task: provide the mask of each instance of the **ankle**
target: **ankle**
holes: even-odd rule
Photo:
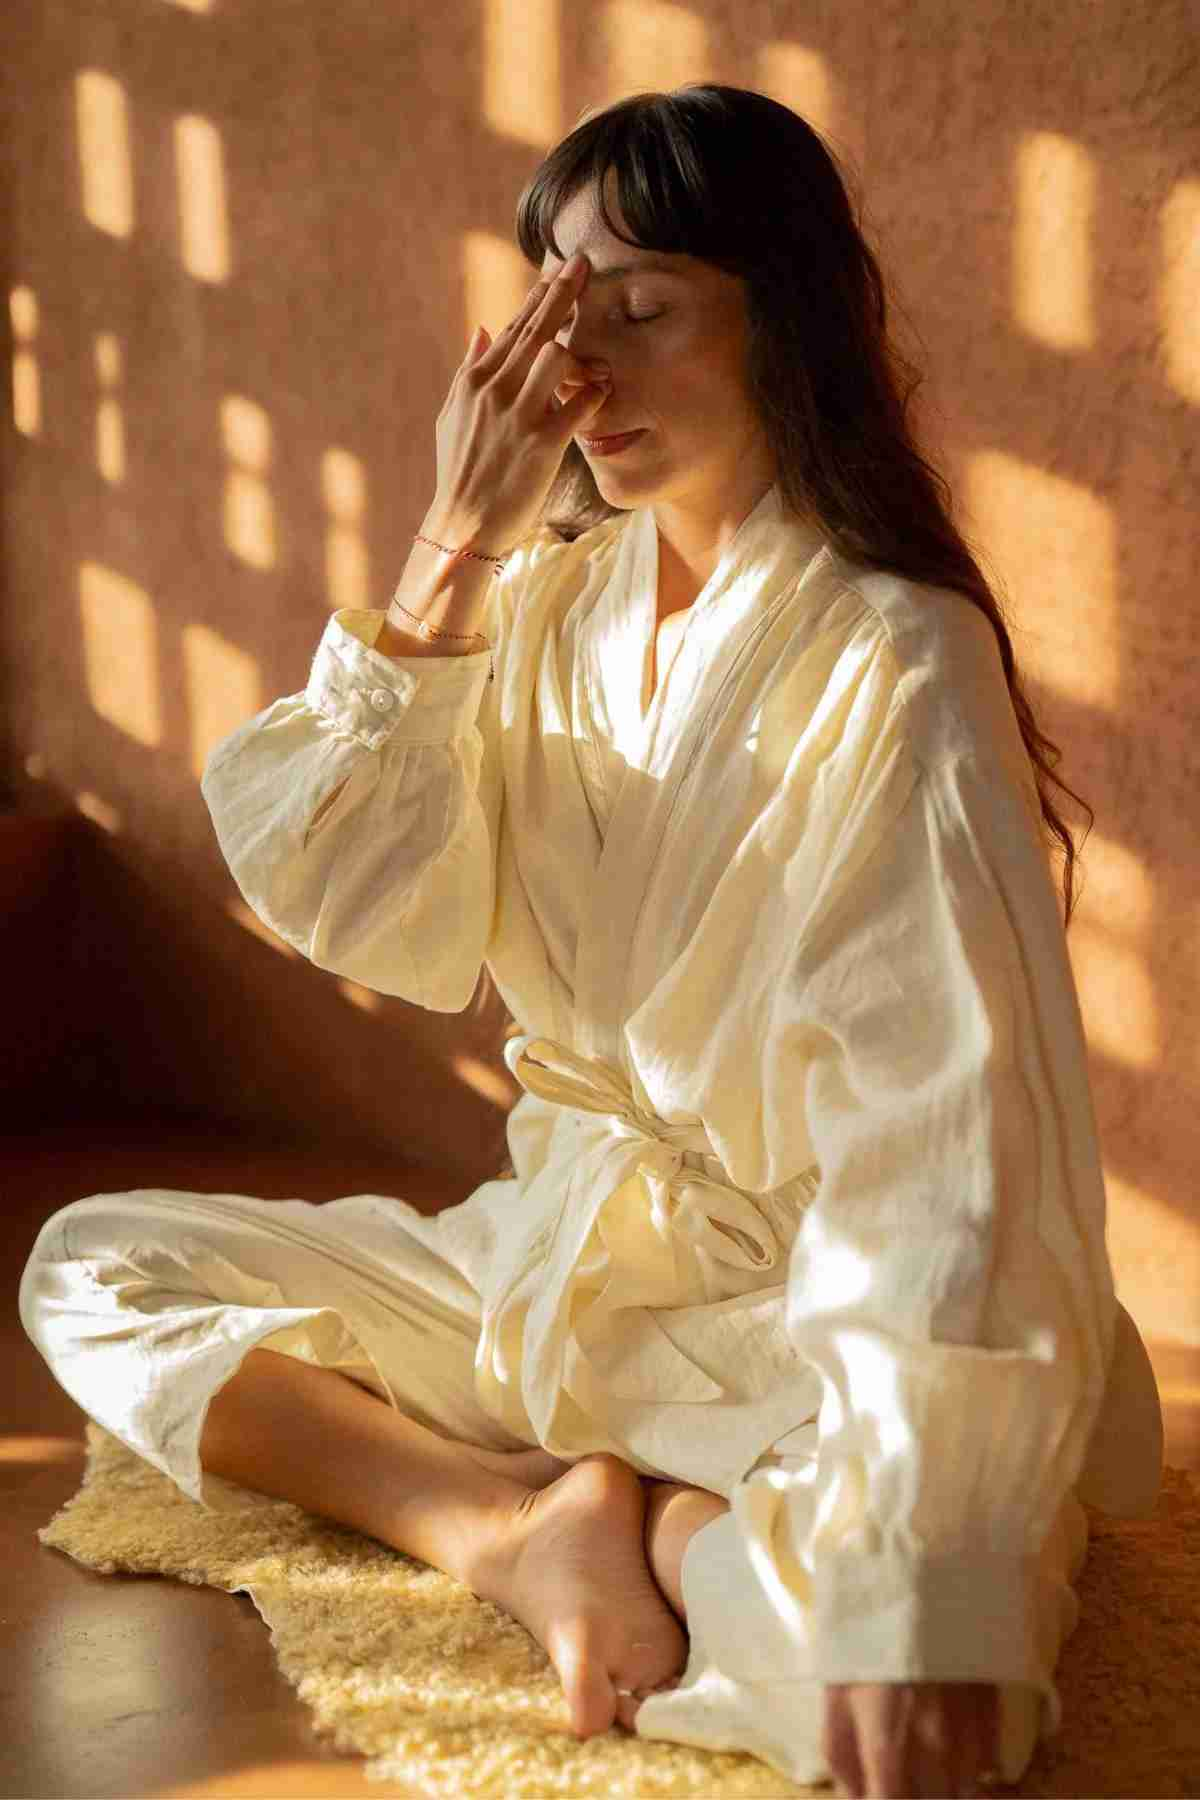
[[[398,1550],[436,1567],[475,1591],[497,1562],[506,1560],[511,1545],[520,1534],[524,1511],[536,1490],[520,1481],[485,1468],[456,1443],[447,1442],[445,1463],[424,1491],[411,1489],[395,1504],[385,1540]]]
[[[472,1517],[460,1517],[456,1543],[444,1545],[444,1559],[437,1564],[477,1595],[502,1605],[510,1584],[531,1536],[541,1523],[532,1516],[542,1491],[498,1476],[496,1490],[482,1502]]]

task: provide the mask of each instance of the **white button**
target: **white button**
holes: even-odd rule
[[[380,712],[386,712],[394,705],[395,697],[391,691],[383,689],[376,689],[370,695],[371,704]]]

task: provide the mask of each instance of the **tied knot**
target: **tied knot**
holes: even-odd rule
[[[650,1195],[650,1222],[664,1239],[674,1231],[720,1260],[737,1268],[757,1270],[773,1267],[782,1249],[771,1224],[753,1200],[733,1184],[686,1165],[684,1155],[700,1141],[706,1148],[697,1153],[713,1155],[704,1127],[690,1122],[672,1124],[637,1104],[623,1072],[599,1058],[586,1058],[550,1037],[519,1036],[508,1040],[503,1051],[510,1070],[525,1089],[548,1101],[606,1117],[611,1135],[637,1146],[631,1166],[645,1177]]]

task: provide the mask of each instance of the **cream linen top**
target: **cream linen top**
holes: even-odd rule
[[[989,621],[961,595],[853,565],[785,511],[773,486],[744,519],[690,613],[672,665],[643,710],[656,618],[658,537],[652,509],[634,509],[564,544],[547,527],[530,534],[491,585],[483,628],[494,652],[441,658],[391,658],[372,650],[384,614],[341,609],[328,620],[304,691],[277,700],[215,746],[201,781],[222,851],[246,902],[316,966],[433,1011],[463,1010],[486,963],[520,1030],[504,1053],[524,1091],[506,1123],[514,1177],[490,1182],[440,1220],[484,1301],[475,1379],[482,1404],[522,1436],[569,1458],[608,1425],[644,1470],[693,1457],[696,1481],[728,1495],[764,1590],[784,1628],[804,1611],[817,1680],[1048,1679],[1037,1619],[1037,1553],[1069,1489],[1106,1512],[1148,1514],[1159,1490],[1163,1427],[1153,1375],[1135,1324],[1116,1299],[1105,1239],[1105,1199],[1082,1025],[1032,777]],[[811,1467],[743,1480],[766,1444],[809,1433]],[[761,1401],[706,1425],[736,1363]]]

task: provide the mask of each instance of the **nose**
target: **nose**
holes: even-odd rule
[[[580,332],[580,309],[577,301],[572,307],[557,334],[557,341],[577,355],[583,354],[579,346]]]
[[[611,383],[612,377],[611,365],[607,359],[591,354],[595,340],[589,340],[579,329],[580,309],[575,305],[568,319],[556,335],[556,340],[597,374],[603,374]],[[556,388],[556,396],[562,401],[581,384],[578,377],[568,377]]]
[[[584,362],[596,360],[607,365],[607,360],[599,350],[594,341],[581,326],[582,311],[578,299],[573,304],[565,320],[556,334],[556,340]]]

